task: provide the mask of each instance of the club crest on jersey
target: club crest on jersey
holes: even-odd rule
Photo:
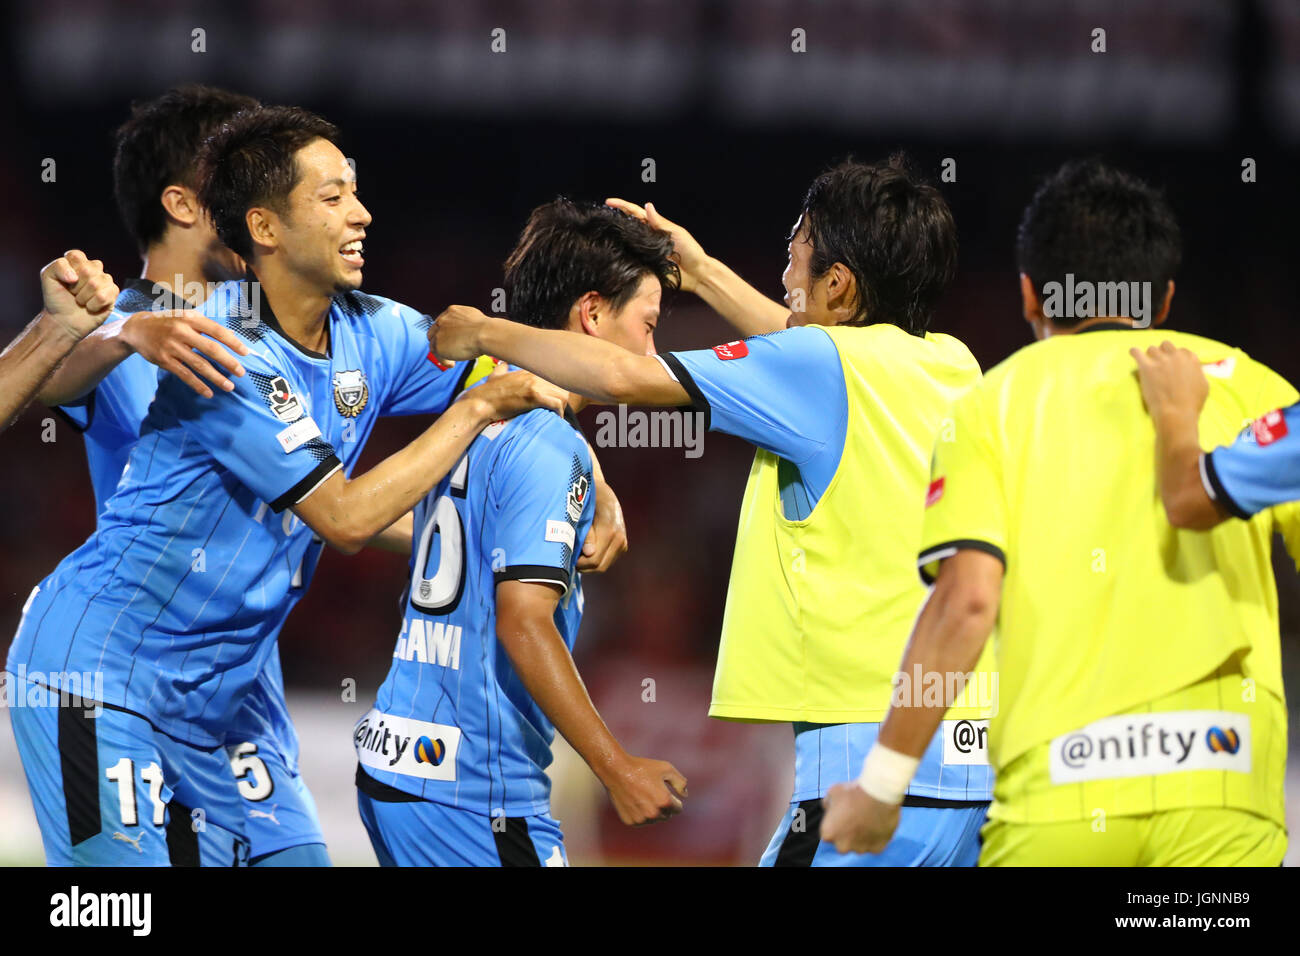
[[[270,408],[278,420],[287,424],[295,421],[302,416],[303,412],[302,404],[294,393],[286,378],[277,375],[270,383],[270,392],[267,399]]]
[[[587,475],[579,475],[572,484],[567,495],[567,514],[570,521],[576,523],[580,518],[589,491],[590,483]]]
[[[366,406],[368,401],[368,384],[364,373],[360,370],[335,372],[333,376],[333,391],[336,408],[340,414],[346,418],[356,418]]]

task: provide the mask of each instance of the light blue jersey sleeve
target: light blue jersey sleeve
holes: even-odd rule
[[[838,353],[830,337],[816,327],[805,326],[757,336],[703,350],[665,353],[658,358],[692,398],[693,408],[705,415],[707,429],[737,436],[780,457],[797,471],[782,475],[782,502],[787,518],[805,518],[829,485],[842,456],[847,425],[847,393]]]
[[[333,447],[321,438],[320,428],[309,414],[299,386],[255,351],[241,358],[247,374],[232,378],[235,388],[204,399],[174,375],[161,376],[157,401],[176,415],[185,432],[277,513],[303,500],[342,465]]]
[[[575,561],[594,514],[594,490],[590,452],[577,428],[548,410],[533,410],[514,426],[530,430],[516,435],[493,466],[489,495],[497,514],[489,540],[495,583],[512,580],[554,583],[569,589]]]
[[[1201,457],[1202,478],[1207,494],[1233,516],[1245,519],[1271,506],[1300,499],[1300,403],[1268,413],[1254,422],[1229,446],[1219,447]]]
[[[386,416],[425,414],[441,414],[456,396],[463,376],[472,363],[457,363],[449,368],[436,362],[431,356],[426,335],[432,322],[430,317],[402,304],[394,302],[375,317],[374,325],[388,372],[380,404],[380,414]]]

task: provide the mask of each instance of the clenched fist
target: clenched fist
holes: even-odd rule
[[[119,292],[111,276],[104,272],[101,260],[90,260],[82,251],[73,249],[46,265],[40,273],[45,316],[74,341],[78,341],[100,326],[109,315]]]
[[[482,326],[490,318],[479,310],[468,306],[453,305],[444,310],[429,329],[428,336],[431,352],[440,359],[455,361],[473,359],[483,353],[478,344],[478,334]]]

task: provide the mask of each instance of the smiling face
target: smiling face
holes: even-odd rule
[[[283,256],[286,268],[324,293],[350,291],[361,287],[363,265],[362,244],[371,216],[358,199],[355,174],[340,150],[326,139],[316,139],[299,150],[294,156],[297,181],[288,197],[287,212],[274,218],[277,253]]]

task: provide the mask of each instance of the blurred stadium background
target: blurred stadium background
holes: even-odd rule
[[[849,154],[872,159],[902,147],[936,180],[945,157],[956,160],[956,182],[943,184],[961,233],[961,274],[938,312],[937,328],[961,336],[987,368],[1030,340],[1020,316],[1013,243],[1017,219],[1039,176],[1071,156],[1096,153],[1165,185],[1184,229],[1185,255],[1170,323],[1238,345],[1300,382],[1295,316],[1300,116],[1300,5],[1291,0],[1087,0],[1049,4],[1025,0],[800,0],[492,0],[480,2],[237,0],[223,3],[16,0],[5,6],[0,182],[7,212],[0,238],[0,336],[6,343],[39,307],[36,270],[67,247],[85,248],[121,280],[140,269],[111,201],[110,136],[131,102],[181,82],[204,81],[316,110],[341,126],[370,212],[366,286],[432,313],[455,301],[488,308],[502,262],[530,208],[555,196],[650,200],[763,290],[779,296],[786,236],[808,181],[828,163]],[[697,460],[676,449],[601,448],[601,460],[626,509],[632,550],[607,576],[587,578],[587,612],[576,657],[599,709],[630,751],[673,761],[691,781],[687,812],[667,825],[625,830],[580,760],[560,745],[554,815],[565,824],[572,863],[754,864],[788,800],[793,747],[790,727],[723,723],[706,718],[714,655],[749,448],[725,436],[709,435]],[[406,565],[398,556],[366,553],[350,559],[331,553],[281,636],[283,666],[303,746],[303,763],[337,864],[375,862],[356,816],[350,731],[388,668]],[[0,647],[7,647],[25,596],[94,527],[81,439],[60,423],[53,443],[41,441],[46,410],[36,407],[0,438]],[[0,732],[0,863],[40,863],[40,842],[9,729]],[[722,322],[687,296],[677,296],[660,328],[660,349],[703,347],[733,337]],[[1300,661],[1300,585],[1287,557],[1277,553],[1284,650],[1293,695]],[[370,441],[365,468],[419,432],[421,421],[388,420]],[[1300,771],[1290,776],[1292,823],[1300,822]],[[1257,161],[1258,183],[1242,183],[1243,158]],[[56,160],[56,181],[41,181],[44,159]],[[357,682],[356,703],[341,700],[346,678]],[[491,52],[494,29],[505,30],[505,53]],[[1095,29],[1105,30],[1106,53],[1093,52]],[[792,51],[794,30],[804,30],[806,53]],[[655,701],[643,701],[644,679],[655,680]],[[643,181],[644,160],[654,160],[654,182]]]

